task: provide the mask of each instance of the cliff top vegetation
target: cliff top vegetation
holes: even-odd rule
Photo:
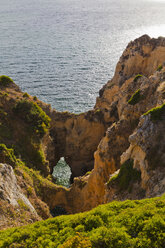
[[[163,197],[140,200],[119,202],[115,201],[106,205],[102,205],[88,212],[72,215],[53,218],[30,225],[24,227],[14,228],[3,231],[0,232],[0,248],[11,247],[23,247],[31,248],[38,247],[79,248],[88,248],[92,247],[99,248],[121,248],[126,247],[131,248],[135,247],[144,248],[163,248],[165,243],[165,218],[164,214],[165,210],[165,195],[161,196]]]

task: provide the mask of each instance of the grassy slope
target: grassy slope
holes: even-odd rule
[[[87,248],[92,247],[101,248],[112,247],[116,248],[120,247],[124,248],[125,247],[154,248],[158,247],[165,248],[165,195],[159,198],[132,201],[128,200],[124,202],[114,202],[104,205],[102,205],[88,212],[72,215],[58,217],[39,222],[28,226],[9,229],[5,231],[0,231],[0,247],[26,247],[31,248],[39,247],[70,248],[74,247],[76,248],[80,247]]]

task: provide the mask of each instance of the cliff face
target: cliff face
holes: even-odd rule
[[[105,136],[101,139],[94,156],[94,168],[90,174],[80,178],[76,178],[68,194],[70,195],[69,199],[73,199],[72,208],[73,211],[82,211],[90,209],[98,204],[117,199],[125,199],[127,198],[134,199],[156,195],[164,192],[164,177],[163,171],[158,168],[160,163],[162,169],[164,164],[164,142],[163,138],[164,124],[163,120],[150,121],[151,128],[154,124],[154,129],[149,128],[145,130],[146,126],[141,130],[143,141],[147,148],[145,149],[137,145],[133,149],[132,140],[136,135],[131,133],[139,133],[136,128],[141,126],[141,121],[140,117],[149,110],[164,103],[164,92],[165,70],[163,66],[165,59],[165,38],[151,39],[148,36],[144,36],[130,43],[121,57],[115,72],[114,78],[106,84],[100,92],[100,96],[97,100],[95,110],[102,111],[105,125],[108,126]],[[141,180],[135,183],[131,182],[133,190],[130,192],[119,189],[114,181],[113,185],[107,183],[112,176],[121,166],[125,161],[133,159],[133,169],[137,169],[141,174]],[[153,151],[157,154],[152,157]],[[162,181],[158,187],[158,181]],[[161,161],[157,162],[156,157]],[[141,163],[137,161],[141,159]],[[149,118],[147,115],[145,118]]]
[[[3,88],[3,95],[0,99],[4,115],[1,121],[3,129],[6,123],[12,135],[9,139],[0,132],[1,143],[5,143],[9,147],[16,147],[17,157],[24,159],[24,165],[20,165],[17,161],[11,164],[11,160],[6,162],[13,166],[20,186],[38,213],[40,217],[47,218],[50,214],[49,209],[53,211],[58,207],[62,207],[69,213],[73,213],[88,210],[102,203],[106,203],[115,199],[121,200],[128,199],[138,199],[146,197],[161,195],[165,190],[165,140],[164,135],[165,109],[164,105],[165,101],[165,38],[152,39],[146,35],[129,43],[118,62],[114,76],[100,91],[93,110],[77,115],[66,112],[61,113],[51,109],[49,105],[33,98],[22,93],[14,83],[12,87]],[[71,168],[73,183],[69,189],[55,185],[50,177],[46,178],[52,171],[60,157],[64,157]],[[28,118],[21,118],[21,107],[17,104],[26,97],[26,101],[31,102],[30,106],[35,114],[36,126],[29,122],[32,113],[27,112]],[[33,190],[31,196],[27,193],[30,186]],[[0,156],[0,162],[6,163],[3,156]],[[36,170],[40,171],[42,175],[37,174]],[[30,138],[27,139],[27,130]],[[15,105],[17,111],[13,112]],[[39,116],[41,111],[43,118]],[[40,111],[36,105],[41,107]],[[8,95],[4,97],[6,91]],[[41,110],[47,115],[43,114]]]
[[[61,113],[54,111],[50,114],[52,120],[50,134],[54,142],[54,147],[56,152],[55,156],[56,160],[54,158],[51,162],[53,168],[61,157],[65,157],[66,162],[68,163],[71,169],[72,173],[72,178],[83,175],[89,170],[93,169],[94,157],[93,155],[95,150],[97,149],[97,146],[103,136],[106,129],[106,124],[105,124],[102,111],[93,111],[95,110],[86,112],[78,115],[67,113]]]
[[[11,226],[24,224],[31,223],[34,221],[41,220],[36,211],[28,199],[23,193],[18,183],[12,167],[6,164],[0,164],[0,229],[4,228],[5,227],[11,227]]]
[[[163,174],[164,160],[164,141],[162,136],[164,129],[163,117],[164,111],[161,119],[154,122],[150,121],[150,126],[154,126],[154,130],[142,128],[141,131],[144,136],[143,141],[147,148],[145,149],[137,144],[133,149],[132,138],[137,136],[133,133],[139,133],[138,129],[140,125],[143,114],[151,109],[164,103],[164,91],[165,71],[164,67],[165,55],[165,38],[152,39],[145,35],[130,43],[121,57],[117,65],[113,79],[106,84],[100,92],[100,97],[97,99],[95,109],[91,113],[101,113],[101,122],[103,126],[102,131],[107,130],[103,137],[100,132],[94,146],[87,138],[87,143],[81,141],[91,133],[95,135],[97,130],[84,121],[84,127],[85,133],[77,132],[74,137],[75,129],[74,125],[67,125],[68,138],[62,139],[65,140],[64,148],[71,144],[71,147],[76,147],[77,140],[82,142],[83,148],[80,145],[79,150],[73,149],[73,155],[75,156],[83,151],[90,151],[93,155],[94,147],[98,146],[94,154],[94,169],[87,175],[75,179],[73,184],[67,195],[68,202],[67,206],[69,211],[74,212],[88,210],[100,204],[116,199],[122,200],[127,198],[134,199],[158,195],[164,192],[164,178]],[[118,170],[126,161],[131,161],[133,165],[132,171],[126,174],[132,173],[137,170],[141,175],[140,179],[136,180],[128,179],[129,188],[123,189],[117,186],[118,182],[123,177]],[[81,114],[82,120],[76,126],[80,131],[85,114]],[[117,180],[111,183],[111,177],[118,174],[120,175]],[[76,117],[71,116],[70,123],[77,118],[79,120],[80,116]],[[91,116],[90,121],[92,124],[95,116]],[[157,154],[152,157],[153,151]],[[59,122],[59,128],[61,129],[61,122]],[[149,118],[150,114],[143,118]],[[158,168],[161,162],[161,170]],[[56,131],[57,126],[53,125]],[[161,161],[157,162],[156,157]],[[159,185],[157,181],[161,181]],[[53,198],[51,201],[53,206]]]

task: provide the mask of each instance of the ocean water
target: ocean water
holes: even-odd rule
[[[93,108],[99,89],[113,76],[116,64],[118,60],[129,41],[134,39],[144,34],[148,34],[152,37],[165,36],[165,1],[161,0],[0,0],[0,75],[9,75],[20,86],[22,90],[38,97],[42,100],[50,104],[59,111],[69,111],[77,113],[86,111]],[[54,169],[53,175],[56,179],[56,183],[69,187],[69,180],[71,173],[70,169],[66,164],[62,157]]]
[[[59,111],[69,111],[79,113],[93,108],[99,89],[113,76],[116,63],[129,41],[134,39],[146,33],[153,37],[165,36],[165,1],[161,0],[55,0],[0,0],[0,75],[4,74],[12,77],[22,90],[38,97],[42,100],[50,104]]]
[[[68,165],[63,157],[58,161],[58,162],[56,166],[54,167],[53,174],[55,181],[56,184],[65,186],[65,187],[69,188],[70,186],[71,169],[70,169],[69,165]]]

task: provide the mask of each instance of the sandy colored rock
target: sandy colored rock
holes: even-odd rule
[[[32,223],[34,221],[40,220],[40,219],[35,209],[28,199],[23,193],[20,187],[17,182],[17,180],[12,167],[9,165],[0,163],[0,228],[12,226],[14,219],[17,224],[21,224],[21,219],[24,215],[24,222],[22,223],[28,223],[30,219]],[[12,217],[12,221],[10,221],[11,215]]]
[[[50,106],[38,101],[39,106],[51,117],[51,121],[49,130],[39,142],[38,147],[40,145],[47,161],[37,167],[45,177],[53,172],[53,168],[61,157],[64,157],[71,169],[73,183],[69,189],[55,185],[51,181],[38,181],[39,189],[35,189],[39,198],[53,211],[57,206],[64,208],[69,213],[74,213],[88,210],[100,204],[114,200],[135,199],[159,195],[165,191],[165,168],[164,164],[165,158],[164,114],[161,120],[153,121],[150,115],[142,116],[149,110],[165,103],[165,38],[151,39],[149,36],[145,35],[128,44],[117,65],[114,76],[100,91],[94,109],[84,113],[76,115],[68,112],[59,112],[50,108]],[[129,187],[124,190],[120,189],[115,183],[109,183],[109,179],[120,174],[120,169],[126,161],[133,162],[133,169],[141,173],[140,180],[135,181],[131,181]],[[13,89],[9,89],[9,97],[11,97],[14,102],[16,97],[22,97],[21,92],[16,93]],[[35,179],[31,185],[36,186]],[[19,127],[21,123],[16,123],[15,126]],[[20,177],[20,183],[23,176],[23,171]],[[4,103],[2,99],[1,104]]]

